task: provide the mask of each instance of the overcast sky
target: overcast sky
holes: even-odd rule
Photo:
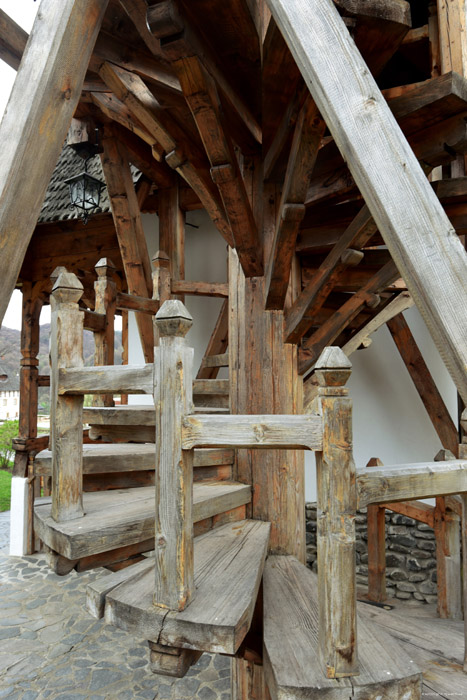
[[[29,33],[32,27],[40,0],[0,0],[0,8]],[[0,59],[0,115],[3,115],[13,84],[16,74],[16,72]],[[15,291],[13,295],[3,321],[2,325],[11,328],[21,329],[21,292]],[[41,322],[48,322],[50,315],[49,313],[50,307],[47,307],[41,316]]]

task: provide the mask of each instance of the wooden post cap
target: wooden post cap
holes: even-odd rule
[[[152,262],[154,267],[166,266],[168,267],[170,263],[170,260],[168,255],[165,251],[158,250],[152,258]]]
[[[185,337],[193,324],[193,320],[191,315],[181,301],[173,299],[165,301],[157,313],[155,319],[160,337],[172,336],[181,337]]]
[[[112,261],[108,258],[102,258],[95,264],[95,269],[98,276],[103,277],[112,277],[116,271],[116,268]]]
[[[54,284],[52,290],[52,294],[55,300],[61,303],[70,303],[74,302],[76,303],[81,299],[83,292],[83,286],[80,281],[74,273],[71,273],[66,271],[61,272]]]
[[[315,367],[315,371],[320,387],[331,386],[342,386],[346,384],[351,374],[352,364],[341,348],[335,346],[331,346],[325,348],[318,359]]]
[[[51,281],[53,286],[62,272],[67,272],[66,267],[62,266],[57,266],[53,271],[50,276]]]

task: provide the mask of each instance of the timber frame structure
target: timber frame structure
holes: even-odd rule
[[[358,508],[368,508],[369,600],[385,601],[384,511],[388,508],[434,526],[437,537],[438,616],[460,620],[467,605],[467,568],[461,584],[461,543],[467,547],[467,446],[447,410],[402,313],[416,304],[465,404],[467,400],[467,172],[467,85],[466,0],[112,0],[43,0],[30,37],[0,11],[0,57],[19,71],[1,126],[0,203],[0,319],[17,284],[23,292],[20,434],[16,440],[15,478],[23,485],[28,522],[24,552],[32,552],[39,538],[58,574],[107,565],[114,572],[88,587],[88,611],[148,642],[153,672],[182,677],[204,651],[232,655],[232,700],[297,698],[420,700],[423,677],[417,666],[356,599],[354,519]],[[439,437],[442,450],[433,463],[386,466],[373,459],[366,470],[356,469],[352,454],[351,400],[345,387],[351,372],[350,354],[372,342],[369,336],[384,324],[388,326]],[[111,207],[83,228],[80,221],[39,222],[41,207],[64,142],[75,146],[92,139],[95,127],[102,133],[101,163]],[[228,284],[185,280],[184,214],[204,208],[227,247]],[[185,337],[193,322],[183,303],[186,294],[222,297],[222,307],[197,376]],[[316,451],[318,499],[318,576],[305,567],[304,450]],[[50,376],[38,375],[39,315],[44,302],[52,305]],[[37,437],[37,390],[51,385],[51,437]],[[159,252],[150,264],[140,213],[158,212],[160,229]],[[128,365],[128,311],[135,311],[145,365]],[[123,313],[123,366],[114,365],[114,317]],[[83,367],[83,328],[95,333],[95,367]],[[153,395],[154,406],[128,405],[128,394]],[[94,394],[93,407],[83,408],[83,394]],[[217,378],[221,367],[228,367],[229,379]],[[417,500],[435,496],[434,508]]]

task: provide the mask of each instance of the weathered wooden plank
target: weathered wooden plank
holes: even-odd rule
[[[326,126],[312,98],[309,95],[297,119],[282,192],[276,231],[272,247],[267,275],[266,309],[283,309],[285,301],[299,227],[305,213],[304,204],[310,179],[316,160],[319,148]]]
[[[386,563],[385,516],[385,508],[377,505],[369,505],[367,511],[368,562],[368,598],[373,601],[378,602],[383,602],[386,598],[386,575],[385,577]],[[382,462],[377,458],[373,458],[366,464],[367,468],[370,467],[382,466]]]
[[[464,340],[467,335],[467,314],[459,314],[458,300],[466,298],[465,281],[467,277],[467,255],[451,226],[431,187],[348,33],[331,0],[292,0],[285,3],[281,0],[267,0],[274,16],[322,114],[348,164],[354,179],[364,197],[397,266],[420,311],[462,397],[467,403],[467,347]],[[334,46],[332,60],[321,46]],[[378,166],[382,161],[385,165],[384,170]]]
[[[228,342],[229,305],[227,300],[223,302],[220,312],[210,338],[208,342],[204,357],[220,354],[225,352],[227,348]],[[209,379],[217,377],[218,372],[217,368],[207,369],[202,364],[197,374],[197,379]]]
[[[182,434],[182,442],[185,449],[189,449],[193,447],[225,447],[274,449],[299,449],[320,450],[322,446],[322,422],[320,416],[248,415],[243,416],[237,415],[226,416],[206,415],[187,416],[183,421]]]
[[[64,368],[59,370],[59,386],[58,390],[60,395],[110,393],[143,394],[152,394],[153,368],[152,364],[138,366],[128,365],[119,365],[103,367]]]
[[[225,525],[195,539],[195,576],[196,596],[188,607],[182,612],[167,611],[153,604],[153,578],[151,569],[113,589],[106,597],[105,614],[106,621],[141,637],[174,647],[196,649],[218,653],[235,654],[250,625],[262,574],[266,554],[270,528],[270,523],[246,520]]]
[[[228,297],[228,283],[221,283],[199,282],[183,280],[173,280],[171,286],[172,294],[185,294],[197,296],[204,296],[224,298]]]
[[[357,505],[354,485],[355,479],[355,467],[352,450],[352,404],[344,387],[351,374],[351,363],[338,347],[330,347],[323,351],[317,363],[316,370],[319,386],[318,397],[323,424],[323,446],[316,459],[317,473],[317,524],[319,615],[319,657],[323,672],[327,678],[338,678],[359,675],[359,666],[356,639],[355,522]]]
[[[169,260],[170,283],[185,279],[185,215],[180,206],[180,186],[179,177],[171,188],[161,189],[158,194],[159,238],[159,249],[167,253]],[[183,295],[175,297],[184,302],[184,296]]]
[[[0,257],[1,280],[0,321],[2,320],[17,280],[20,269],[42,205],[47,186],[55,166],[72,117],[79,99],[90,56],[109,0],[65,0],[57,4],[50,0],[46,0],[35,20],[34,29],[25,51],[0,128],[3,146],[0,173],[1,226]],[[24,172],[28,173],[28,188],[23,188]],[[43,134],[44,138],[37,138],[38,133]]]
[[[320,353],[326,346],[330,345],[367,304],[372,304],[378,291],[385,288],[399,277],[399,273],[395,264],[391,261],[378,271],[359,291],[352,295],[350,299],[307,339],[303,343],[299,355],[300,359],[299,370],[302,374],[308,371],[317,359]]]
[[[116,306],[116,285],[112,278],[116,270],[112,262],[108,258],[103,258],[98,261],[95,267],[97,274],[97,279],[94,285],[95,293],[95,312],[103,315],[104,319],[104,326],[101,332],[94,332],[94,343],[95,347],[94,358],[94,366],[114,365],[114,348],[115,340],[114,325]],[[93,395],[93,405],[100,406],[113,406],[114,403],[112,394],[100,395]]]
[[[107,186],[115,226],[129,291],[137,296],[150,297],[152,293],[151,267],[138,204],[133,182],[127,154],[125,147],[110,134],[103,139],[103,153],[101,157],[102,166]],[[153,362],[154,337],[152,320],[146,314],[138,314],[136,318],[144,356],[147,362]]]
[[[28,39],[28,34],[11,18],[2,10],[0,10],[0,59],[6,62],[13,69],[17,71]]]
[[[360,700],[371,698],[404,698],[415,700],[420,698],[421,674],[406,652],[391,637],[365,617],[358,620],[358,636],[361,665],[361,674],[351,678],[328,679],[324,677],[319,662],[318,624],[319,610],[322,601],[318,594],[317,576],[292,556],[270,556],[266,563],[263,581],[264,593],[264,666],[267,683],[273,700],[302,700],[321,697],[331,700],[346,700],[350,697]],[[366,606],[360,605],[359,610]]]
[[[229,358],[228,353],[223,353],[223,354],[207,356],[203,359],[202,363],[202,367],[205,368],[224,367],[228,367],[229,362]]]
[[[433,528],[434,526],[434,507],[426,503],[415,501],[407,501],[409,502],[391,503],[385,503],[384,508],[417,520],[418,522],[422,522]]]
[[[83,396],[61,396],[59,390],[59,376],[60,368],[67,365],[79,368],[83,363],[83,315],[78,306],[84,288],[73,273],[61,272],[52,289],[51,300],[52,313],[50,347],[51,381],[51,409],[50,418],[52,461],[52,494],[51,517],[58,522],[66,522],[83,517],[82,493],[82,418]]]
[[[356,263],[355,258],[343,257],[350,248],[359,251],[377,230],[368,208],[364,206],[338,241],[320,266],[314,277],[308,284],[285,315],[285,325],[284,336],[287,342],[297,342],[311,326],[316,313],[321,307],[338,280],[339,276],[346,267]]]
[[[366,471],[357,471],[357,486],[358,508],[362,508],[372,503],[382,503],[395,501],[410,500],[467,492],[467,462],[462,460],[454,460],[446,463],[440,462],[387,466]]]
[[[160,346],[155,350],[154,373],[154,400],[156,415],[156,467],[155,490],[156,497],[155,516],[155,578],[154,603],[158,606],[172,610],[182,611],[188,606],[194,593],[193,572],[193,534],[192,519],[193,449],[183,449],[181,427],[183,416],[193,410],[192,391],[192,377],[193,349],[186,346],[185,336],[193,324],[191,316],[180,300],[166,300],[155,317]]]
[[[195,379],[193,382],[193,393],[199,395],[229,395],[229,380],[223,379]]]
[[[466,31],[466,7],[465,0],[437,0],[439,37],[440,63],[441,73],[447,73],[453,70],[463,76],[467,76],[467,50],[463,39]]]
[[[51,507],[50,502],[43,502],[40,498],[35,507],[34,519],[35,529],[39,537],[55,551],[69,559],[78,559],[146,540],[154,537],[154,487],[137,487],[133,488],[85,493],[83,497],[85,516],[76,520],[57,523],[50,517]],[[251,489],[247,485],[224,482],[195,483],[193,487],[193,521],[197,522],[248,503],[251,497]]]
[[[444,402],[408,325],[403,315],[399,315],[387,321],[387,325],[401,356],[443,447],[449,450],[457,457],[459,438],[457,429]]]
[[[462,619],[462,592],[461,569],[460,532],[460,519],[458,515],[446,509],[445,499],[437,496],[434,514],[434,528],[436,543],[437,575],[437,611],[440,618],[449,619]]]
[[[143,297],[119,292],[116,297],[116,309],[129,310],[146,313],[153,315],[157,313],[160,305],[157,301]]]

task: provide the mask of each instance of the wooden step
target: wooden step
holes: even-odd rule
[[[243,520],[225,525],[195,538],[194,552],[196,596],[185,610],[179,613],[155,606],[153,602],[154,584],[154,559],[149,559],[128,569],[128,577],[111,575],[88,585],[88,609],[98,615],[102,614],[103,596],[105,596],[105,621],[135,635],[167,646],[230,654],[235,653],[249,629],[260,583],[269,540],[270,524],[262,521]]]
[[[51,518],[51,497],[37,499],[34,511],[34,526],[37,536],[51,549],[70,560],[77,560],[84,557],[140,542],[154,537],[155,510],[155,498],[154,487],[144,487],[83,494],[84,516],[74,520],[58,523]],[[246,504],[251,500],[251,486],[224,481],[223,482],[195,483],[193,489],[193,519],[195,523]]]
[[[405,650],[401,649],[395,640],[374,625],[365,617],[358,616],[358,652],[360,668],[360,675],[348,678],[326,679],[324,668],[319,659],[318,642],[318,580],[315,574],[292,556],[271,556],[266,562],[263,580],[264,604],[264,648],[263,659],[265,676],[272,700],[318,700],[321,696],[327,700],[367,700],[371,698],[385,700],[419,700],[421,691],[421,674]]]
[[[150,470],[155,470],[155,449],[153,444],[89,444],[83,445],[83,473],[87,474]],[[230,449],[196,449],[194,456],[194,467],[212,467],[222,465],[233,464],[234,450]],[[35,474],[43,476],[51,474],[52,454],[51,450],[43,450],[37,454],[34,463]]]
[[[87,423],[91,425],[109,425],[132,426],[155,426],[155,413],[154,406],[149,404],[143,404],[141,405],[126,405],[111,407],[83,407],[83,423]],[[195,412],[228,414],[228,409],[216,407],[209,409],[195,407]]]

